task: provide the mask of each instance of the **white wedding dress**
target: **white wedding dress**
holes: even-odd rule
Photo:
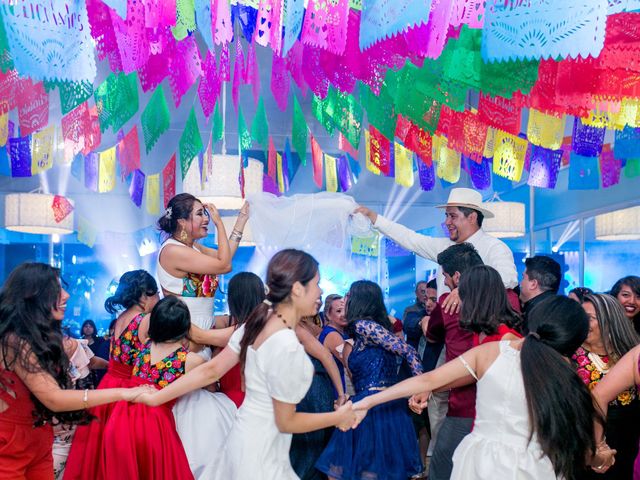
[[[500,341],[500,354],[477,384],[476,413],[473,431],[465,437],[454,452],[451,480],[555,480],[556,476],[550,459],[543,454],[535,434],[529,442],[530,428],[529,417],[520,361],[520,351],[512,348],[509,341]]]
[[[276,425],[272,399],[291,404],[298,404],[305,395],[311,384],[314,371],[312,363],[292,330],[284,329],[274,333],[262,343],[258,349],[248,348],[244,370],[246,390],[246,396],[223,448],[203,477],[208,480],[295,480],[299,478],[291,467],[289,456],[292,434],[280,432]],[[228,345],[236,353],[240,353],[240,342],[245,328],[241,326],[232,336]]]
[[[202,388],[179,398],[173,409],[177,430],[185,450],[190,467],[196,480],[207,479],[204,472],[214,466],[216,452],[222,448],[237,413],[236,405],[223,393],[212,393]],[[211,329],[214,320],[213,315],[214,296],[217,283],[215,276],[193,275],[183,278],[174,277],[164,270],[158,261],[157,272],[162,288],[180,297],[188,307],[192,323],[203,329]],[[177,245],[188,248],[183,244],[171,238],[163,243],[158,258],[164,247],[169,244]],[[211,348],[206,348],[197,353],[207,360],[211,359]]]

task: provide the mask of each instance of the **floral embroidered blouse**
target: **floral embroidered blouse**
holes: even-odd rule
[[[183,347],[181,347],[163,359],[151,365],[151,342],[148,342],[141,351],[136,361],[132,374],[134,376],[154,384],[161,388],[165,387],[180,377],[185,374],[185,368],[187,355],[188,351]]]
[[[577,369],[577,373],[591,391],[597,384],[608,372],[610,367],[608,356],[602,356],[589,351],[582,347],[579,347],[572,357],[572,360]],[[631,404],[637,397],[637,391],[635,386],[619,394],[616,399],[611,402],[610,405],[618,405],[625,406]]]
[[[182,297],[194,297],[198,298],[205,297],[210,298],[215,296],[219,281],[217,275],[201,274],[188,273],[186,277],[183,278],[183,282]]]
[[[118,338],[113,337],[111,341],[110,350],[110,359],[122,364],[132,366],[139,353],[140,347],[140,341],[138,335],[139,328],[145,313],[137,315],[133,318],[125,329]]]

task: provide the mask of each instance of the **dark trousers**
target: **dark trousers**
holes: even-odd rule
[[[429,480],[449,480],[452,472],[453,464],[452,458],[456,449],[464,437],[471,432],[474,418],[453,417],[447,416],[444,420],[438,434],[437,439],[430,464],[429,475]]]

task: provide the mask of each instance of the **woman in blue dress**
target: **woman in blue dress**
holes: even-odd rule
[[[405,400],[401,399],[373,408],[357,429],[345,432],[335,431],[327,447],[316,464],[317,468],[333,479],[342,480],[404,480],[422,471],[422,464],[412,423],[408,413]],[[398,381],[396,357],[400,356],[409,363],[413,376],[422,373],[422,366],[415,349],[393,334],[380,287],[375,283],[363,280],[353,283],[346,297],[346,316],[348,323],[348,331],[355,341],[352,350],[346,359],[347,365],[351,373],[355,389],[354,402],[394,385]]]
[[[339,370],[343,388],[346,393],[345,369],[343,355],[345,345],[345,341],[349,339],[349,335],[346,332],[347,323],[344,313],[344,302],[342,296],[335,294],[331,294],[326,297],[324,308],[324,317],[326,323],[321,332],[318,339],[324,346],[330,350],[333,355]],[[338,392],[333,388],[335,400],[340,400]]]

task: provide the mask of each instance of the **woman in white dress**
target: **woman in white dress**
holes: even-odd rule
[[[244,206],[229,240],[218,212],[213,204],[204,205],[188,192],[177,195],[170,200],[164,215],[158,221],[159,228],[171,236],[162,244],[158,257],[157,273],[160,285],[165,295],[179,296],[190,310],[192,324],[206,330],[213,327],[214,296],[218,286],[218,275],[231,271],[231,260],[238,246],[248,216],[247,211],[248,206]],[[215,393],[200,389],[178,400],[173,409],[177,430],[183,443],[191,469],[196,479],[202,478],[202,473],[212,461],[212,453],[220,449],[230,429],[237,410],[235,405],[224,393]],[[209,221],[213,222],[217,230],[218,250],[199,245],[198,240],[206,237]],[[214,337],[210,344],[224,347],[234,329],[230,328],[211,332]],[[206,360],[211,359],[211,350],[192,343],[190,349],[198,353]]]
[[[433,371],[404,381],[380,393],[367,397],[353,406],[362,418],[371,407],[391,400],[414,395],[410,401],[413,410],[424,408],[429,393],[445,387],[450,388],[477,382],[476,417],[472,433],[465,437],[454,453],[452,480],[490,479],[495,480],[517,479],[522,480],[575,479],[586,465],[587,459],[591,465],[609,467],[613,461],[613,453],[602,438],[594,440],[594,422],[602,424],[602,418],[596,411],[590,394],[567,359],[585,340],[589,327],[588,318],[578,303],[560,296],[545,300],[531,312],[528,323],[530,332],[524,339],[486,343]]]
[[[333,412],[312,414],[296,412],[296,404],[303,398],[311,383],[314,370],[311,362],[297,338],[294,330],[301,317],[315,315],[320,302],[320,294],[318,264],[312,257],[304,252],[288,249],[277,253],[269,263],[266,284],[268,291],[266,300],[255,308],[244,325],[237,329],[226,348],[212,360],[197,368],[161,391],[137,399],[149,405],[158,405],[215,381],[240,361],[244,371],[246,396],[229,435],[215,465],[202,478],[211,479],[293,480],[298,479],[289,462],[289,452],[292,433],[303,433],[333,426],[348,430],[356,419],[349,402]]]

